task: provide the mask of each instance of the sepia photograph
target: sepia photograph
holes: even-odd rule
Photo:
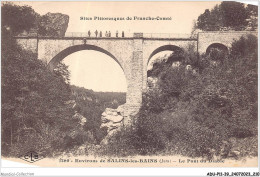
[[[233,1],[171,1],[163,2],[93,1],[1,1],[1,161],[21,164],[37,167],[254,167],[258,166],[258,5]],[[255,171],[243,176],[259,176],[259,172]],[[215,176],[212,170],[203,175]],[[34,177],[35,174],[20,174]],[[5,177],[9,173],[0,173]],[[220,176],[233,175],[224,173]]]

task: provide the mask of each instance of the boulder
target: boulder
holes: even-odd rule
[[[107,134],[105,138],[99,143],[104,145],[108,143],[115,133],[121,129],[122,126],[123,128],[124,115],[125,107],[124,105],[120,105],[117,109],[107,108],[105,110],[102,114],[101,120],[102,122],[100,128],[107,128]]]
[[[181,64],[181,62],[180,61],[176,61],[172,63],[172,68],[179,68]]]
[[[100,128],[107,128],[107,133],[120,127],[123,125],[124,113],[124,109],[123,105],[122,105],[117,108],[118,109],[106,108],[105,110],[102,114],[101,120],[102,122]]]
[[[106,108],[102,115],[101,120],[102,121],[101,124],[100,128],[106,128],[107,130],[107,134],[104,139],[100,142],[101,145],[105,145],[109,143],[112,139],[113,140],[115,134],[121,130],[122,130],[123,127],[126,127],[130,125],[133,125],[134,121],[134,115],[135,117],[138,112],[138,108],[137,110],[135,107],[124,104],[125,105],[121,105],[116,109]]]
[[[78,120],[80,125],[83,126],[86,124],[87,120],[87,118],[86,118],[80,114],[76,112],[73,116],[73,118]]]
[[[106,122],[117,123],[122,121],[123,117],[118,111],[117,113],[117,109],[107,108],[106,109],[102,114],[102,117],[101,118],[102,122]]]
[[[122,116],[123,114],[125,109],[125,105],[120,105],[119,107],[118,105],[117,112],[120,113]]]
[[[148,77],[147,80],[148,84],[148,88],[153,88],[157,87],[158,79],[157,77]]]

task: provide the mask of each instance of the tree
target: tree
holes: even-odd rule
[[[198,17],[198,24],[197,24],[199,29],[204,29],[202,30],[210,31],[219,30],[222,25],[222,18],[220,9],[218,5],[216,5],[211,11],[208,9],[206,9],[204,13]]]
[[[45,64],[36,59],[36,54],[25,52],[11,40],[2,41],[2,89],[2,132],[3,142],[9,145],[8,149],[11,145],[11,153],[15,146],[22,146],[28,140],[28,145],[35,146],[39,149],[43,148],[60,139],[59,146],[62,146],[62,137],[66,135],[75,124],[70,117],[73,115],[72,109],[65,103],[70,100],[71,93],[69,85],[65,83],[63,75],[57,75],[48,70]],[[30,142],[27,137],[29,135],[22,133],[30,129],[36,133],[30,138],[33,138]],[[58,136],[51,132],[54,130],[60,132],[59,136]],[[44,138],[49,137],[48,141],[42,142]],[[36,140],[36,144],[31,142]],[[37,143],[42,146],[38,147]],[[49,126],[48,130],[45,129]]]
[[[63,63],[64,62],[59,62],[55,69],[54,68],[54,73],[62,78],[63,78],[64,82],[68,84],[70,83],[70,72],[68,70],[68,66]]]
[[[247,18],[248,24],[248,28],[251,30],[256,30],[258,26],[258,10],[257,6],[251,5],[249,4],[246,9],[248,16],[248,20]]]
[[[246,20],[248,16],[247,12],[246,14],[246,9],[243,3],[225,1],[221,3],[220,8],[222,12],[224,26],[229,27],[240,30],[243,27],[247,25],[247,21]]]
[[[140,155],[169,154],[180,154],[186,156],[211,158],[216,155],[221,158],[225,158],[233,152],[239,149],[240,153],[238,157],[250,155],[257,156],[257,96],[257,37],[250,35],[233,42],[231,49],[231,54],[224,58],[221,64],[217,65],[210,65],[206,67],[199,73],[188,72],[182,64],[179,68],[165,67],[157,74],[158,78],[158,86],[144,95],[141,109],[138,115],[134,130],[125,130],[116,136],[112,145],[110,145],[110,151],[116,148],[116,153],[120,153],[127,156],[133,153]],[[231,139],[238,141],[240,145],[231,141]],[[242,149],[240,143],[245,145]]]
[[[257,6],[250,5],[246,6],[242,3],[236,2],[223,1],[220,5],[216,5],[213,9],[209,10],[210,9],[206,9],[204,13],[199,16],[197,20],[197,28],[203,30],[207,31],[228,30],[243,30],[247,28],[249,25],[251,30],[255,30],[257,26]]]
[[[27,6],[18,6],[13,4],[9,2],[5,3],[3,3],[1,8],[2,12],[2,32],[5,30],[9,30],[15,35],[16,35],[24,31],[28,31],[33,27],[34,27],[36,23],[36,19],[38,15],[31,7]]]
[[[208,27],[210,13],[209,9],[206,9],[204,13],[199,16],[197,22],[198,20],[197,27],[200,29],[205,30],[209,30]]]
[[[64,147],[64,138],[77,123],[71,118],[73,114],[72,110],[66,103],[70,100],[71,94],[70,88],[68,84],[69,73],[65,65],[61,65],[58,70],[57,74],[49,70],[44,63],[37,59],[37,55],[33,53],[24,50],[18,46],[12,36],[24,30],[28,30],[33,24],[34,12],[30,7],[24,6],[21,7],[7,3],[3,5],[2,12],[4,14],[2,17],[2,22],[1,61],[1,92],[2,108],[1,115],[2,125],[1,130],[2,136],[2,151],[4,155],[10,155],[15,156],[29,149],[34,148],[40,151],[48,151],[45,155],[50,155],[54,152]],[[7,26],[9,27],[11,32],[8,33]]]

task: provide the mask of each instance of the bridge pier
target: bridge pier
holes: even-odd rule
[[[133,120],[132,120],[131,116],[137,114],[140,108],[142,103],[143,83],[143,34],[141,33],[134,33],[133,46],[133,50],[131,60],[131,67],[130,65],[131,70],[131,74],[129,78],[128,79],[128,84],[126,99],[126,104],[127,108],[125,109],[126,111],[126,115],[127,115],[124,120],[124,125],[131,125]]]

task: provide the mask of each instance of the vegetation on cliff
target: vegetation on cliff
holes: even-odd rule
[[[2,14],[1,12],[2,18],[2,30],[7,30],[11,31],[13,35],[35,35],[43,36],[47,36],[64,37],[68,26],[69,20],[69,16],[64,14],[58,13],[48,13],[42,16],[34,11],[30,6],[20,6],[16,5],[11,2],[5,2],[3,3],[2,4]]]
[[[92,134],[95,140],[96,144],[98,144],[106,135],[106,129],[100,129],[101,121],[101,115],[107,107],[108,108],[116,108],[120,105],[124,104],[126,100],[126,93],[114,92],[95,92],[91,90],[86,89],[82,87],[77,87],[72,85],[71,87],[72,95],[72,100],[75,100],[75,105],[74,110],[78,112],[82,115],[87,118],[87,122],[83,129],[86,131],[90,131]]]
[[[223,158],[238,158],[248,156],[257,156],[257,71],[257,37],[249,35],[240,39],[232,44],[231,52],[223,58],[218,58],[223,62],[216,62],[216,56],[223,56],[220,51],[214,51],[214,61],[210,56],[201,56],[200,62],[190,62],[187,57],[180,57],[181,65],[178,67],[171,67],[168,62],[158,63],[152,72],[158,78],[157,82],[158,86],[146,93],[143,98],[143,104],[136,121],[135,130],[127,129],[117,134],[114,140],[102,150],[104,154],[119,156],[137,155],[153,155],[157,154],[166,155],[174,155],[178,154],[193,157],[201,157],[212,158],[216,156]],[[196,72],[187,69],[187,62],[197,64],[190,66],[198,71]],[[174,58],[174,54],[168,58]]]
[[[8,155],[13,155],[17,156],[20,153],[29,149],[36,149],[39,151],[46,151],[47,154],[54,152],[65,147],[62,141],[68,132],[68,130],[75,126],[75,122],[71,118],[73,111],[64,103],[70,99],[70,89],[69,84],[65,83],[64,78],[49,71],[47,67],[39,60],[38,61],[35,54],[23,51],[7,33],[2,33],[2,40],[1,45],[2,49],[1,58],[2,83],[1,87],[2,91],[2,115],[1,113],[2,123],[1,131],[2,133],[2,153]]]
[[[9,156],[16,157],[32,149],[47,156],[51,156],[59,154],[63,152],[69,152],[76,148],[84,143],[98,143],[103,137],[102,130],[100,130],[101,114],[107,106],[115,108],[119,105],[125,103],[125,93],[110,93],[96,92],[70,85],[70,74],[67,66],[62,63],[58,64],[54,72],[51,72],[42,61],[38,60],[36,54],[25,51],[18,46],[12,36],[16,35],[23,31],[28,31],[33,27],[36,22],[35,13],[31,7],[25,6],[18,6],[10,4],[5,4],[2,6],[3,20],[2,26],[1,57],[1,77],[2,105],[1,117],[2,121],[1,132],[2,143],[1,144],[3,156]],[[84,126],[80,125],[79,120],[74,112],[76,111],[85,117],[88,120]],[[20,18],[19,14],[20,14],[29,18]],[[77,104],[74,108],[72,103]]]
[[[206,9],[204,13],[199,16],[195,25],[194,29],[200,29],[206,31],[232,30],[240,31],[243,30],[256,30],[258,25],[258,10],[257,6],[252,5],[248,4],[246,7],[244,3],[224,1],[220,5],[216,5],[213,9],[209,10],[210,9]]]

